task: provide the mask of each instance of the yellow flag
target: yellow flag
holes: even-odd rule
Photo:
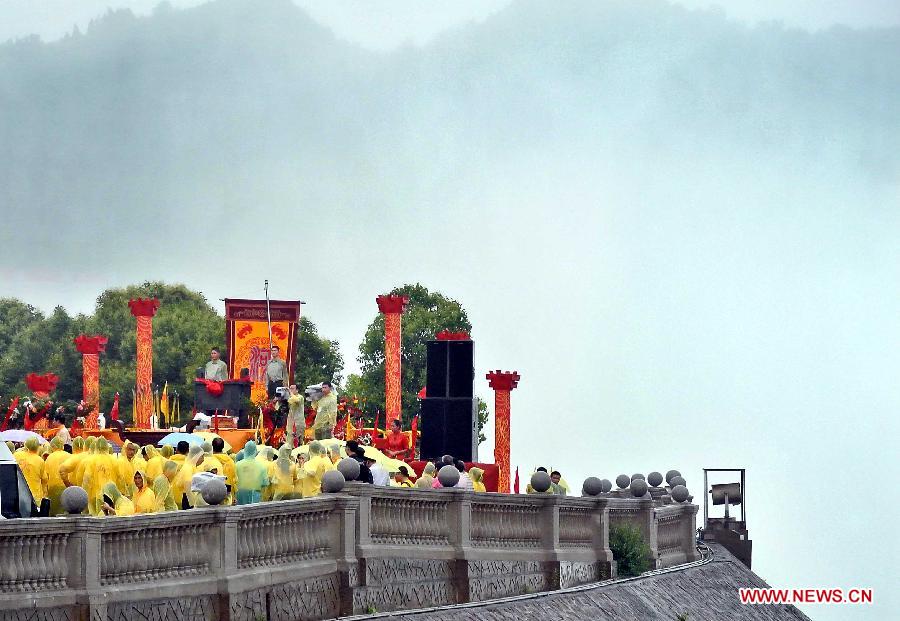
[[[264,423],[264,417],[262,413],[262,407],[259,410],[259,420],[258,431],[261,445],[265,443],[266,437],[266,431]]]
[[[167,389],[167,381],[166,381],[160,397],[159,409],[160,413],[166,417],[166,420],[168,420],[169,414],[169,403]]]

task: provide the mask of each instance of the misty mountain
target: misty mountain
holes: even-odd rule
[[[309,202],[361,173],[388,181],[384,188],[419,198],[442,189],[442,182],[517,152],[549,150],[573,143],[626,159],[645,149],[715,157],[738,150],[789,151],[800,157],[834,157],[872,183],[896,183],[900,137],[900,62],[900,31],[856,31],[839,28],[814,34],[773,25],[750,29],[714,12],[692,12],[661,2],[575,2],[559,5],[521,0],[484,23],[455,29],[424,49],[409,47],[390,54],[369,52],[337,39],[288,0],[221,0],[180,12],[162,4],[151,17],[137,18],[127,11],[110,12],[62,41],[21,40],[0,46],[0,200],[10,232],[28,237],[50,227],[78,236],[94,231],[110,234],[166,221],[172,234],[190,239],[184,218],[240,214],[259,209],[278,214],[291,210],[287,195]]]

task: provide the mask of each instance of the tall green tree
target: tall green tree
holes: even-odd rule
[[[135,374],[136,322],[128,307],[128,299],[153,297],[160,300],[160,308],[153,320],[153,381],[158,390],[168,381],[170,397],[178,393],[184,420],[193,403],[193,379],[197,368],[206,362],[211,347],[219,347],[224,355],[225,324],[223,319],[200,293],[192,291],[183,285],[158,282],[147,282],[142,284],[106,290],[98,297],[93,315],[72,317],[60,306],[48,317],[23,302],[9,299],[0,300],[0,396],[4,399],[27,392],[23,377],[31,372],[52,372],[61,377],[55,395],[56,400],[80,400],[82,392],[81,358],[72,340],[80,333],[105,335],[108,339],[106,350],[101,356],[101,411],[109,412],[116,392],[120,393],[120,415],[126,422],[130,421]],[[311,321],[303,317],[298,328],[296,362],[298,384],[310,384],[330,378],[337,383],[342,379],[343,363],[337,342],[321,337]]]
[[[26,375],[33,372],[41,374],[51,372],[59,376],[60,381],[55,394],[65,394],[77,387],[80,395],[81,388],[80,363],[78,369],[73,366],[75,357],[69,355],[68,350],[74,350],[72,340],[84,322],[84,318],[72,319],[62,307],[57,307],[46,319],[38,314],[36,320],[29,320],[26,325],[18,324],[20,328],[0,351],[0,394],[9,397],[15,394],[20,395],[27,393],[27,388],[24,381]],[[9,332],[11,327],[15,325],[15,320],[10,324],[0,324],[0,332]]]
[[[402,394],[403,421],[405,427],[418,412],[417,394],[426,383],[426,342],[435,338],[436,333],[444,329],[452,331],[471,331],[472,326],[462,305],[457,301],[437,292],[431,292],[421,284],[409,284],[392,289],[389,294],[409,296],[409,303],[402,317],[401,352]],[[348,381],[348,391],[353,386],[353,391],[366,398],[370,407],[378,407],[383,411],[385,399],[384,372],[384,317],[379,313],[368,327],[359,349],[360,375]]]
[[[31,325],[38,323],[44,319],[43,314],[32,306],[12,298],[0,298],[0,356],[9,347],[15,337]]]
[[[339,343],[319,336],[318,331],[314,323],[306,317],[301,317],[297,327],[294,362],[294,380],[301,392],[307,386],[329,380],[336,384],[341,384],[344,363],[343,358],[339,350]]]

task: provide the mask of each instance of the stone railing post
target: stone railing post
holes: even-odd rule
[[[541,515],[542,539],[542,546],[544,555],[548,586],[552,590],[560,589],[560,512],[559,508],[561,497],[554,495],[535,496],[542,501]]]
[[[231,620],[231,610],[232,596],[230,591],[228,578],[238,572],[238,527],[240,519],[240,509],[220,507],[216,512],[216,527],[210,536],[209,546],[210,560],[210,567],[218,580],[218,587],[219,618],[225,621]]]
[[[357,499],[357,505],[354,529],[356,552],[354,557],[358,560],[362,560],[363,556],[362,552],[366,546],[372,546],[371,533],[371,502],[373,486],[369,484],[352,481],[346,483],[345,492],[353,496]],[[364,574],[362,577],[364,583]]]
[[[68,575],[67,579],[69,587],[79,592],[76,600],[80,618],[91,619],[106,619],[106,598],[100,584],[101,564],[101,520],[85,517],[70,518],[77,524],[70,538],[67,553]]]
[[[609,500],[605,498],[595,498],[595,507],[592,518],[593,530],[593,546],[600,569],[600,575],[605,578],[613,578],[617,576],[616,564],[609,546]]]
[[[652,498],[649,495],[644,498],[638,499],[639,507],[638,518],[643,535],[647,544],[650,549],[650,569],[655,569],[659,568],[659,556],[657,536],[657,522]]]
[[[332,512],[331,526],[335,529],[333,536],[335,555],[339,577],[339,585],[340,611],[342,615],[353,615],[353,590],[361,585],[360,578],[360,564],[357,558],[357,529],[360,499],[348,496],[335,497],[335,506]]]
[[[682,529],[681,533],[683,549],[686,562],[691,562],[699,560],[700,556],[696,546],[696,517],[699,509],[698,505],[691,504],[683,505]]]
[[[457,603],[465,603],[470,601],[469,560],[472,550],[472,505],[473,493],[458,489],[450,489],[446,491],[454,495],[450,503],[450,510],[448,516],[448,521],[450,530],[448,539],[454,550],[455,561],[454,582]]]

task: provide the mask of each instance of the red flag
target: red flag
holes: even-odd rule
[[[110,417],[111,421],[118,421],[119,417],[119,392],[115,392],[114,403],[110,412]]]
[[[3,422],[0,426],[0,431],[5,431],[7,428],[10,419],[13,412],[16,408],[19,402],[19,397],[15,397],[14,399],[10,401],[7,413]]]
[[[520,492],[519,471],[517,466],[516,468],[514,482],[513,492],[518,495]]]

